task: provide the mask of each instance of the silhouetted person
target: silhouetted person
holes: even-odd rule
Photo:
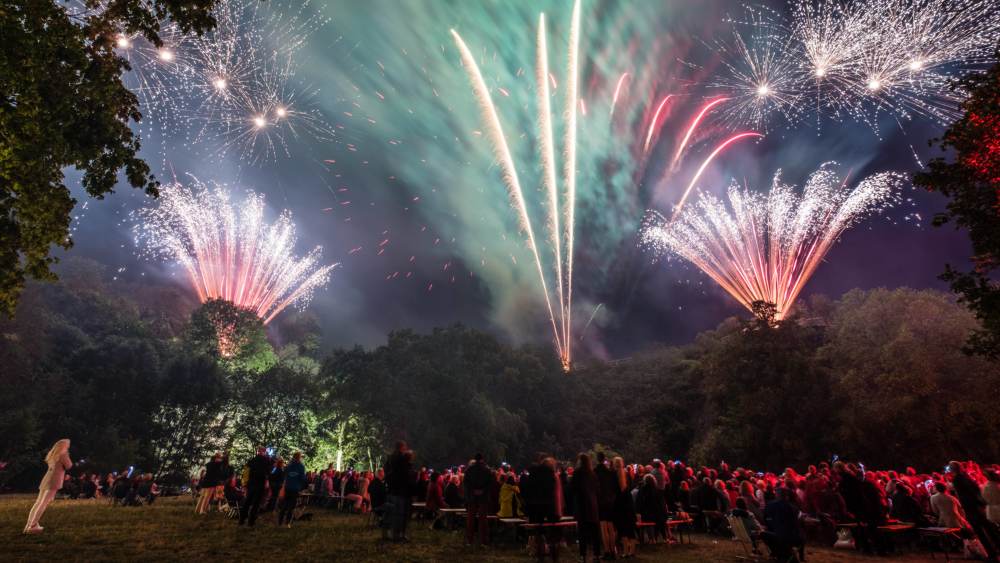
[[[571,489],[575,508],[574,515],[577,522],[579,550],[581,559],[586,560],[588,546],[592,549],[595,558],[600,557],[600,542],[598,496],[598,484],[597,477],[591,465],[590,456],[581,453],[578,458],[578,463],[573,473]]]
[[[482,454],[477,453],[472,464],[466,469],[464,477],[465,496],[467,513],[466,532],[466,542],[470,545],[474,545],[475,533],[477,526],[479,531],[478,537],[481,544],[485,545],[489,543],[489,533],[487,516],[490,511],[490,488],[494,480],[491,471],[484,461]]]
[[[600,534],[604,556],[613,556],[616,550],[616,536],[614,524],[614,505],[618,495],[618,477],[607,464],[604,452],[597,452],[597,464],[594,469],[598,485],[598,507],[600,526]]]
[[[525,510],[530,524],[558,523],[560,519],[559,509],[557,505],[559,481],[555,472],[555,461],[551,458],[544,458],[540,456],[538,462],[531,466],[521,480],[520,488]],[[546,535],[540,528],[533,537],[534,555],[539,562],[544,558],[547,539],[550,553],[554,560],[558,560],[559,541],[557,528],[550,528],[550,532]]]
[[[265,448],[262,446],[257,449],[257,453],[248,464],[248,476],[246,488],[246,495],[240,512],[239,525],[246,523],[251,527],[255,525],[258,512],[266,487],[268,476],[272,467],[272,460],[268,456]]]
[[[415,478],[412,461],[413,455],[405,442],[401,441],[396,444],[396,449],[389,459],[387,466],[387,483],[389,499],[393,508],[393,517],[391,521],[391,537],[393,541],[408,541],[406,537],[406,531],[415,484]]]

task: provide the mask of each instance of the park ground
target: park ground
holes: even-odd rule
[[[465,548],[462,533],[428,529],[426,522],[414,522],[409,544],[379,545],[380,532],[370,527],[365,517],[320,509],[309,509],[314,515],[312,521],[296,523],[291,529],[274,527],[273,515],[265,514],[254,529],[240,528],[217,511],[205,516],[194,515],[191,497],[165,498],[151,506],[123,508],[110,506],[106,501],[56,500],[43,516],[44,533],[30,536],[21,533],[34,496],[26,495],[0,495],[0,561],[202,561],[221,558],[226,561],[361,561],[410,562],[453,561],[530,562],[523,547],[510,542],[481,551]],[[691,545],[676,546],[641,546],[637,560],[688,563],[735,561],[742,552],[737,542],[696,534]],[[930,560],[929,552],[881,558],[865,557],[850,552],[810,548],[806,555],[810,563],[841,563],[878,560],[905,563]],[[562,561],[576,561],[575,545],[573,550],[564,550]]]

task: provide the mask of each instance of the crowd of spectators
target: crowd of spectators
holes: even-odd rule
[[[305,472],[299,453],[287,468],[281,458],[269,457],[263,449],[238,472],[218,453],[201,474],[198,512],[205,512],[214,498],[239,507],[239,519],[252,525],[261,506],[265,512],[281,509],[279,522],[288,526],[299,492],[307,490],[313,503],[326,504],[335,499],[343,508],[359,513],[376,512],[387,540],[405,542],[414,510],[419,510],[435,528],[443,526],[442,509],[464,508],[466,541],[470,546],[490,544],[489,518],[522,519],[544,531],[531,536],[531,547],[536,557],[555,556],[565,542],[556,523],[573,518],[581,557],[625,558],[634,556],[641,527],[653,542],[675,542],[669,523],[673,518],[689,521],[711,533],[730,535],[733,519],[738,519],[753,541],[756,550],[762,542],[773,556],[805,559],[806,538],[818,544],[849,546],[868,553],[888,553],[893,547],[879,530],[891,523],[912,523],[914,527],[956,530],[955,536],[975,544],[988,561],[996,561],[1000,539],[1000,467],[982,467],[973,462],[950,462],[942,472],[921,473],[910,467],[902,471],[874,470],[842,461],[813,464],[801,473],[790,467],[781,472],[762,472],[726,464],[696,467],[677,460],[626,463],[621,457],[580,454],[572,464],[541,455],[532,465],[518,469],[504,463],[493,468],[478,454],[464,464],[438,470],[416,466],[414,452],[400,442],[383,467],[374,471],[325,469]]]
[[[109,499],[114,505],[135,506],[152,504],[160,495],[161,491],[152,474],[147,473],[143,474],[130,469],[125,471],[108,473],[103,477],[97,473],[81,472],[78,476],[67,473],[64,477],[61,493],[65,498],[76,500],[83,499]]]

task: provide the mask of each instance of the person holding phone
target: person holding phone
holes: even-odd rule
[[[39,494],[29,513],[27,523],[24,529],[24,533],[29,534],[41,533],[44,528],[38,524],[45,511],[63,485],[66,471],[74,465],[69,456],[70,439],[61,439],[55,443],[46,456],[44,461],[48,464],[48,469],[39,486]]]

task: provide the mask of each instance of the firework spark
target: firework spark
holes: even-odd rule
[[[578,74],[580,19],[580,1],[576,0],[573,8],[569,40],[564,118],[565,126],[563,141],[563,183],[564,197],[561,206],[556,177],[556,165],[550,96],[550,85],[555,88],[555,82],[548,66],[547,34],[544,14],[540,14],[537,41],[536,82],[539,112],[539,129],[544,183],[548,197],[549,211],[547,226],[555,257],[554,264],[558,312],[554,306],[537,242],[516,166],[495,105],[475,58],[462,38],[455,30],[451,30],[480,108],[495,155],[501,167],[512,205],[518,213],[519,221],[533,256],[553,331],[554,341],[564,369],[568,371],[571,365],[571,322],[576,183],[576,137],[578,102]]]
[[[751,310],[754,303],[763,302],[776,305],[777,320],[788,314],[804,286],[842,233],[867,215],[880,211],[893,203],[904,180],[903,175],[895,172],[879,173],[864,179],[854,189],[846,190],[846,183],[835,170],[835,163],[826,163],[810,176],[800,194],[794,187],[782,183],[779,171],[768,194],[763,194],[733,183],[728,190],[729,207],[713,196],[706,194],[672,222],[653,210],[647,213],[641,235],[641,244],[658,252],[671,252],[694,264],[744,306]]]
[[[625,72],[620,77],[617,82],[612,98],[609,114],[610,116],[614,115],[615,108],[618,102],[619,97],[621,93],[623,85],[625,81],[628,77],[629,73]]]
[[[792,48],[793,36],[780,26],[767,19],[764,11],[748,10],[748,22],[734,22],[732,42],[716,42],[716,48],[722,55],[723,72],[714,79],[708,86],[721,90],[730,100],[726,107],[726,116],[730,124],[766,131],[771,114],[778,113],[790,121],[796,120],[801,87],[798,80],[798,61]]]
[[[318,246],[301,258],[294,254],[296,242],[295,226],[288,211],[282,212],[274,223],[266,223],[264,216],[265,203],[262,195],[248,192],[244,201],[234,204],[226,187],[193,181],[193,188],[175,182],[162,187],[157,205],[140,209],[135,215],[134,231],[136,243],[146,257],[178,262],[183,266],[200,300],[223,299],[256,313],[266,325],[291,304],[306,306],[315,290],[328,282],[331,270],[338,264],[321,265],[322,248]]]
[[[119,34],[115,43],[117,52],[129,61],[131,70],[124,78],[139,95],[141,109],[151,117],[152,123],[164,129],[183,132],[191,144],[209,147],[211,157],[221,157],[233,152],[242,160],[252,163],[271,162],[281,156],[291,156],[290,141],[299,139],[326,140],[333,138],[333,131],[315,104],[319,90],[297,80],[296,74],[301,64],[297,56],[309,37],[327,23],[328,19],[311,14],[312,7],[307,1],[298,12],[287,14],[252,0],[222,0],[214,9],[217,28],[201,36],[182,33],[174,23],[161,23],[162,47],[157,47],[139,36]]]
[[[955,120],[964,91],[952,87],[956,80],[993,62],[993,50],[1000,39],[1000,14],[993,0],[874,0],[846,3],[839,0],[796,0],[789,21],[779,14],[764,10],[748,10],[748,20],[734,23],[734,41],[715,45],[722,58],[724,72],[710,85],[721,89],[737,102],[727,108],[731,122],[762,129],[776,113],[791,126],[806,114],[804,100],[811,99],[817,117],[828,116],[836,120],[851,119],[877,128],[880,115],[889,115],[901,122],[920,116],[942,124]]]

